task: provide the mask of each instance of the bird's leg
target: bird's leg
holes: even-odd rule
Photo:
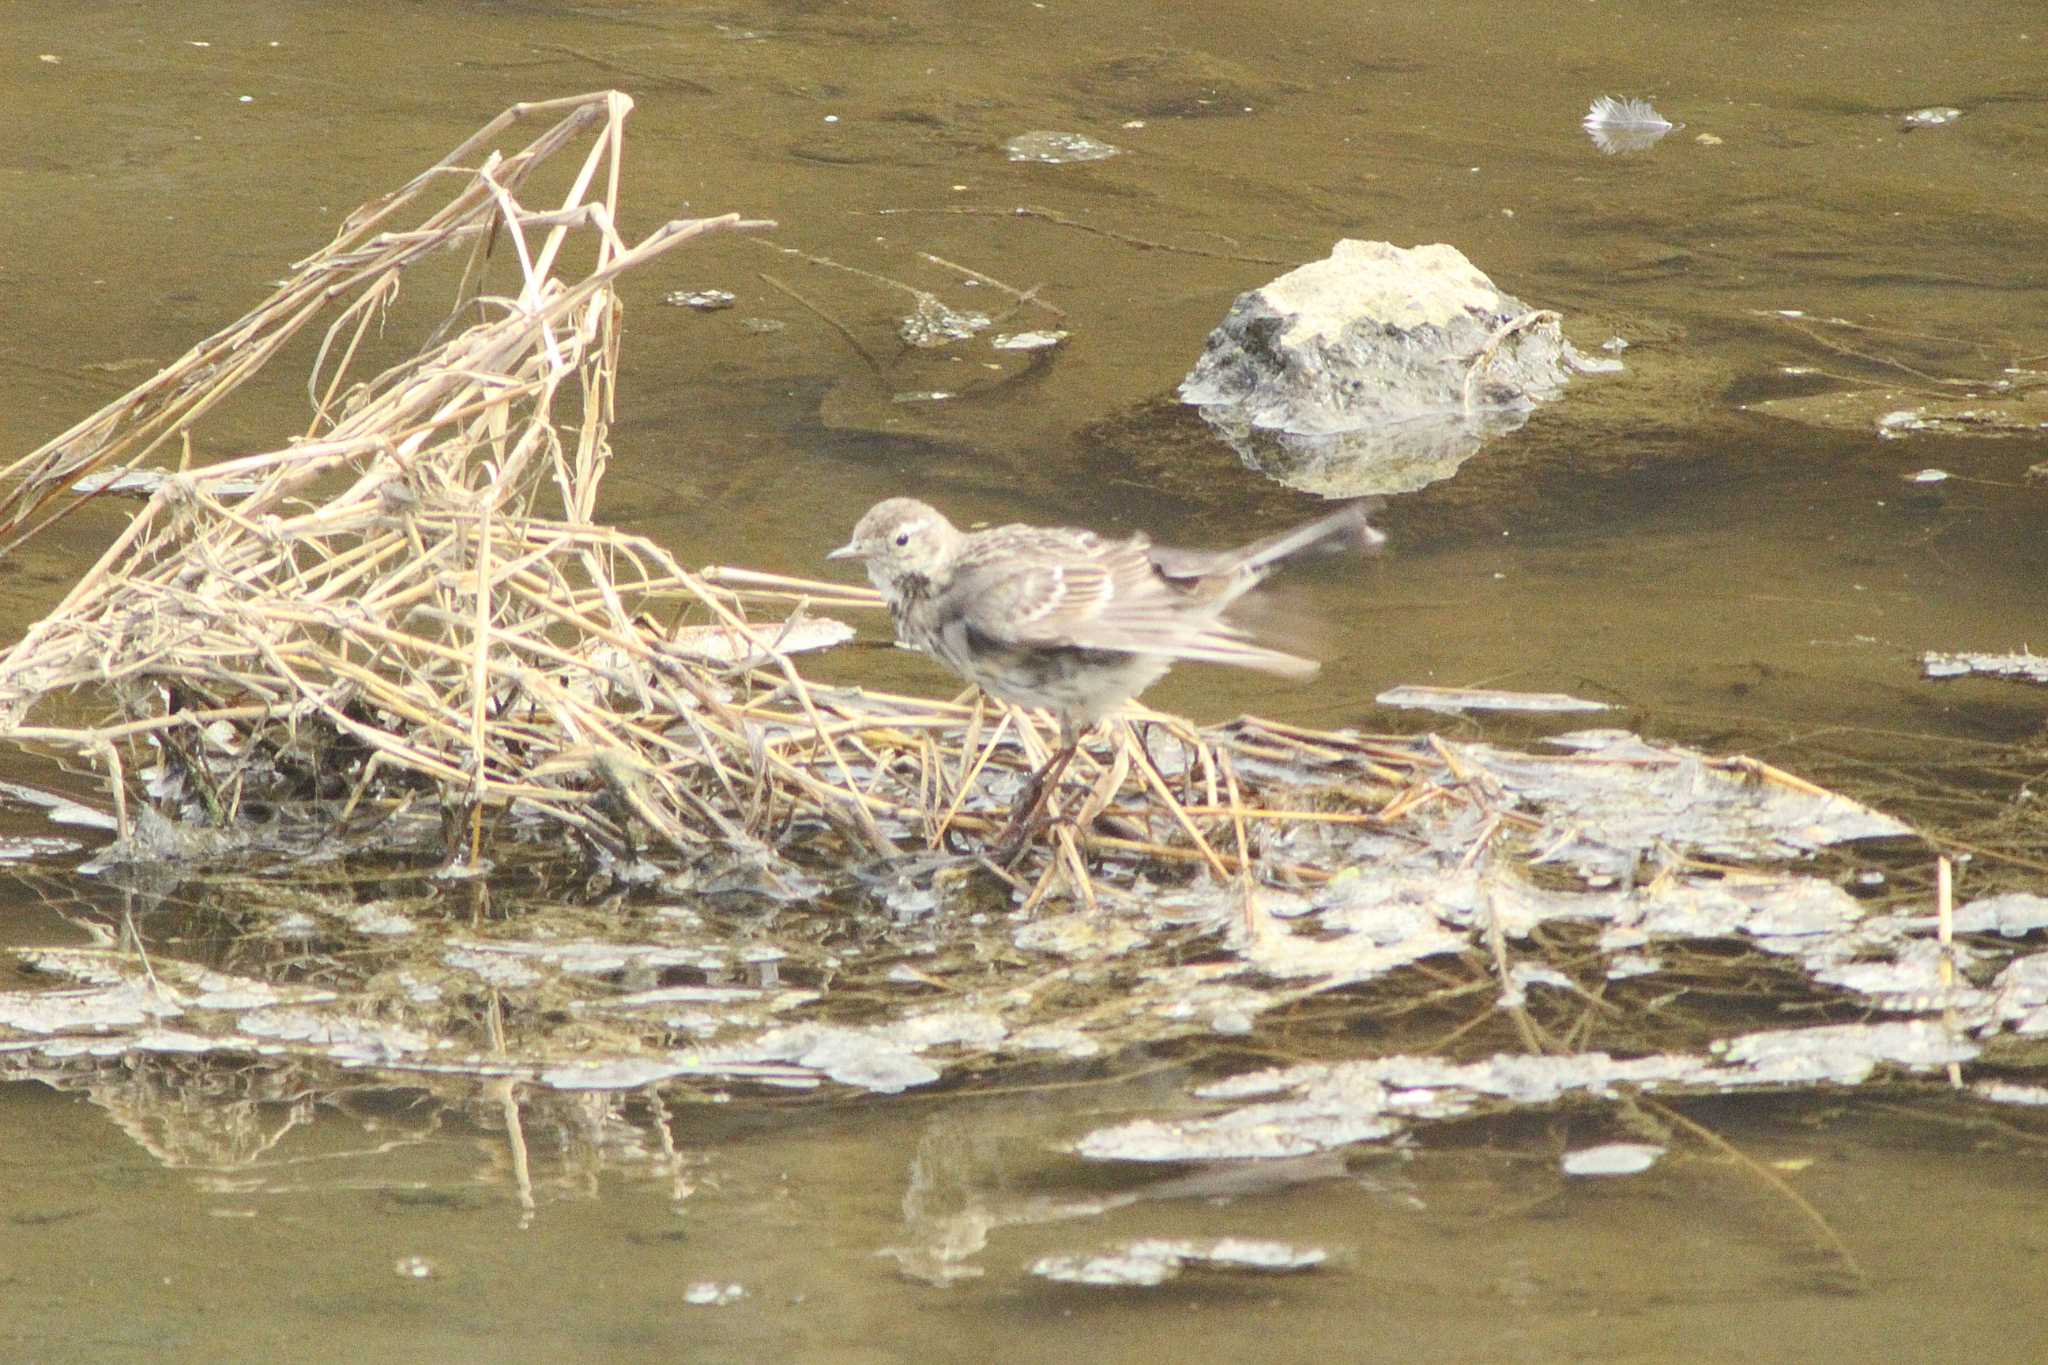
[[[1061,746],[1032,777],[1013,805],[1013,814],[991,846],[990,856],[999,866],[1007,866],[1015,860],[1040,822],[1039,818],[1056,788],[1058,779],[1077,751],[1079,738],[1072,725],[1063,718],[1061,722]]]

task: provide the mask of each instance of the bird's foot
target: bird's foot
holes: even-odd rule
[[[1007,868],[1015,862],[1031,839],[1046,824],[1049,807],[1060,777],[1075,751],[1071,744],[1057,751],[1029,781],[1014,803],[1012,817],[995,837],[990,848],[989,857],[998,867]]]
[[[998,834],[989,847],[987,856],[998,867],[1007,869],[1015,863],[1037,833],[1052,822],[1045,802],[1041,800],[1029,806],[1019,806],[1011,819]]]

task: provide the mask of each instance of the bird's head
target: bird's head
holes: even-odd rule
[[[828,553],[827,559],[862,559],[872,582],[885,592],[913,577],[934,578],[956,551],[961,534],[944,515],[925,503],[911,498],[892,498],[876,504],[859,520],[848,543]]]

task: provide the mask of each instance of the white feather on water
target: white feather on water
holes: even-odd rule
[[[1609,155],[1646,149],[1671,131],[1675,126],[1656,111],[1648,101],[1601,96],[1594,101],[1581,123],[1601,152]]]

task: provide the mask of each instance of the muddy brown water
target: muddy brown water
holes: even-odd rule
[[[25,452],[241,312],[357,203],[406,179],[507,104],[614,85],[631,92],[629,228],[725,209],[780,220],[776,242],[968,299],[923,251],[1044,292],[1073,338],[1049,366],[978,388],[969,361],[894,358],[900,295],[743,241],[686,247],[632,283],[607,515],[673,544],[681,558],[810,573],[869,501],[917,490],[965,518],[1057,519],[1214,542],[1312,511],[1163,402],[1234,295],[1348,236],[1455,244],[1514,295],[1561,311],[1581,347],[1627,337],[1627,375],[1594,380],[1383,518],[1396,552],[1361,572],[1306,571],[1290,594],[1328,666],[1307,688],[1185,669],[1147,699],[1212,720],[1249,708],[1315,724],[1422,728],[1371,703],[1398,682],[1568,691],[1618,702],[1617,721],[1664,738],[1755,753],[1952,832],[2019,798],[2042,693],[1918,678],[1922,649],[2010,650],[2048,638],[2048,485],[2025,481],[2048,439],[1881,438],[1761,416],[1745,405],[1831,385],[1925,392],[2047,356],[2048,19],[2034,3],[1867,4],[1135,5],[203,4],[14,6],[6,16],[0,449]],[[1701,1159],[1621,1180],[1568,1182],[1556,1172],[1569,1120],[1503,1124],[1220,1193],[1063,1156],[1056,1140],[1179,1095],[1183,1058],[983,1094],[678,1105],[661,1152],[637,1100],[523,1097],[533,1208],[521,1207],[504,1129],[375,1082],[307,1108],[196,1084],[173,1121],[111,1084],[83,1094],[23,1082],[0,1088],[0,1356],[11,1359],[821,1359],[2040,1359],[2041,1137],[2021,1122],[1942,1102],[1727,1101],[1716,1129],[1795,1182],[1866,1272],[1847,1293],[1797,1210]],[[1026,1273],[1033,1258],[1147,1237],[1263,1236],[1331,1249],[1331,1266],[1290,1276],[1194,1271],[1153,1290],[1055,1285]],[[116,525],[114,511],[82,517],[0,573],[0,607],[14,630],[45,610]],[[0,946],[77,942],[92,893],[55,861],[24,864],[0,910]],[[267,447],[304,420],[302,373],[274,375],[203,438],[201,457]],[[1680,128],[1647,154],[1602,157],[1577,125],[1599,94],[1649,96]],[[946,1230],[986,1238],[976,1278],[934,1287],[880,1254]],[[1033,129],[1089,133],[1124,151],[1088,165],[1010,164],[1001,142]],[[879,382],[840,336],[762,274],[823,305],[896,369]],[[917,660],[868,656],[848,666],[901,686],[941,685]],[[659,301],[696,286],[732,289],[737,308],[701,315]],[[1954,105],[1955,123],[1905,132],[1907,112]],[[963,399],[896,403],[893,391],[944,387]]]

